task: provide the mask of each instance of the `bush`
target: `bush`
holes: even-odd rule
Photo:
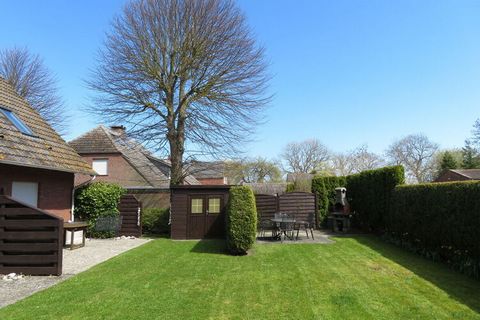
[[[235,186],[230,189],[226,220],[227,232],[227,247],[232,254],[240,255],[245,254],[253,245],[256,239],[257,215],[254,195],[252,189],[247,186]]]
[[[396,187],[392,195],[391,207],[385,220],[386,224],[386,233],[385,238],[389,241],[415,252],[419,253],[433,260],[444,262],[457,270],[480,279],[480,182],[453,182],[451,183],[436,183],[413,185],[405,185]]]
[[[146,208],[148,209],[143,209],[142,214],[142,229],[144,233],[157,234],[170,234],[169,216],[170,217],[170,208]]]
[[[87,230],[90,236],[95,237],[109,237],[113,236],[113,232],[104,231],[100,232],[94,232],[95,222],[99,217],[118,216],[119,212],[117,207],[121,196],[126,193],[126,190],[117,184],[102,182],[96,182],[75,190],[75,216],[84,221],[87,221],[89,225]]]

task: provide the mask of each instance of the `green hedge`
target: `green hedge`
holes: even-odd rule
[[[169,222],[170,212],[169,208],[147,208],[142,210],[142,227],[143,233],[152,234],[170,234],[170,227]]]
[[[246,186],[235,186],[230,189],[229,196],[229,200],[227,210],[226,224],[227,228],[226,232],[227,238],[227,249],[233,254],[239,255],[246,254],[249,249],[253,246],[256,238],[257,220],[257,216],[254,193],[250,187]]]
[[[454,182],[450,183],[437,183],[414,185],[405,185],[396,187],[392,195],[391,207],[386,220],[387,231],[385,236],[387,240],[403,247],[421,254],[433,260],[441,261],[466,274],[480,278],[480,182]]]
[[[318,208],[317,217],[317,225],[326,225],[326,218],[329,212],[331,207],[335,204],[335,188],[340,187],[346,187],[346,177],[342,177],[330,176],[327,177],[323,176],[319,176],[312,179],[312,192],[317,194],[317,199]]]
[[[75,216],[77,220],[87,221],[89,225],[87,230],[90,236],[103,238],[112,236],[112,233],[94,233],[93,229],[96,219],[103,216],[118,216],[119,212],[117,207],[121,196],[126,193],[126,190],[117,184],[102,182],[94,182],[76,190],[75,195]]]
[[[352,211],[355,211],[355,222],[360,226],[366,229],[374,231],[381,231],[384,227],[383,217],[385,216],[388,209],[390,196],[395,186],[404,183],[404,170],[402,166],[391,166],[373,170],[364,171],[354,175],[335,177],[314,177],[312,181],[312,191],[317,194],[318,204],[318,225],[325,225],[327,215],[335,203],[335,188],[340,187],[347,187],[347,198],[350,204]]]
[[[395,187],[405,182],[404,175],[404,170],[402,166],[391,166],[378,169],[365,171],[347,177],[347,195],[352,210],[355,211],[355,223],[364,229],[375,232],[382,232],[385,228],[385,223],[384,218],[389,211],[391,195]]]

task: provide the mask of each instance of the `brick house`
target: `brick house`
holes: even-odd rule
[[[457,181],[476,180],[480,180],[480,169],[449,169],[440,175],[434,182],[442,182]]]
[[[223,161],[214,161],[208,162],[196,161],[192,161],[189,165],[189,172],[203,185],[228,185],[228,181],[226,171],[226,163]]]
[[[24,99],[20,97],[4,79],[0,78],[0,192],[11,196],[20,201],[47,211],[62,218],[66,221],[71,219],[72,197],[75,173],[81,173],[87,176],[96,174],[91,168],[55,131]]]
[[[116,183],[127,189],[129,193],[134,194],[138,200],[142,201],[144,208],[160,207],[158,208],[168,207],[170,203],[170,191],[169,184],[170,166],[169,162],[154,156],[139,143],[127,135],[123,126],[113,126],[109,128],[100,125],[68,143],[80,154],[80,155],[97,173],[95,180]],[[88,181],[90,177],[83,175],[77,175],[75,179],[75,185],[79,185]],[[200,184],[193,176],[187,176],[185,183],[191,185]]]

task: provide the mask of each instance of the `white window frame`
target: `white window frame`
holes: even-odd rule
[[[103,158],[101,159],[93,159],[92,162],[92,169],[96,172],[98,176],[107,176],[108,174],[108,164],[109,162],[107,158]],[[102,167],[96,167],[95,163],[96,164],[102,164],[102,166],[104,162],[104,168]]]

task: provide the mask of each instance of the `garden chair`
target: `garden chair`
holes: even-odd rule
[[[259,225],[260,237],[266,237],[266,233],[267,231],[271,231],[271,237],[275,237],[277,228],[276,229],[276,224],[269,219],[261,219]]]
[[[280,224],[280,236],[282,244],[283,242],[287,237],[295,241],[295,235],[294,237],[295,227],[294,216],[286,214],[285,214],[283,215],[282,216],[282,221]]]

